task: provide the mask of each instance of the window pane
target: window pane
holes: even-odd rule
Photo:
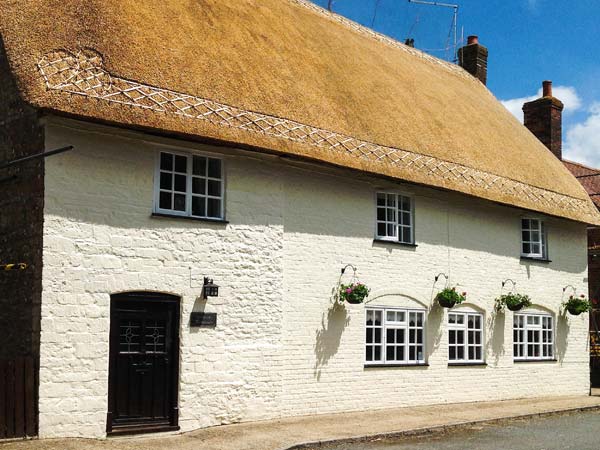
[[[411,210],[410,199],[409,197],[402,197],[401,200],[401,209],[405,211],[409,211]]]
[[[208,164],[208,176],[214,178],[221,178],[221,160],[217,159],[214,159],[210,158]]]
[[[386,217],[386,209],[382,208],[377,208],[377,220],[381,221],[385,221]]]
[[[387,311],[386,316],[386,320],[388,321],[395,322],[396,320],[396,312],[394,311]]]
[[[388,344],[392,344],[395,343],[395,330],[393,329],[388,328],[386,332],[386,341]]]
[[[449,359],[451,360],[455,360],[456,358],[456,347],[452,346],[450,347],[449,348]]]
[[[366,331],[366,342],[369,343],[373,343],[373,329],[371,328],[367,328]]]
[[[386,204],[386,198],[385,194],[379,193],[377,195],[377,205],[380,206],[385,206]]]
[[[375,336],[374,342],[379,343],[383,342],[382,341],[382,329],[380,328],[375,328],[374,331],[374,338]]]
[[[386,359],[389,361],[394,361],[395,359],[395,348],[392,346],[387,346],[386,349]]]
[[[175,155],[175,170],[176,172],[187,173],[187,157],[179,155]]]
[[[456,331],[454,330],[449,330],[449,344],[455,344],[456,342]]]
[[[195,175],[206,176],[206,158],[204,157],[194,156],[193,161],[193,174]]]
[[[171,190],[173,189],[172,182],[172,173],[162,172],[160,174],[160,188],[162,189]]]
[[[169,192],[165,192],[161,191],[160,193],[159,204],[159,208],[164,209],[172,209],[172,202],[171,204],[172,198],[172,194]]]
[[[382,311],[378,310],[377,309],[374,313],[375,325],[377,326],[381,326],[382,322]]]
[[[206,193],[206,184],[205,179],[201,178],[193,177],[192,180],[192,192],[195,194],[200,194],[205,195]]]
[[[396,196],[393,194],[388,194],[387,197],[387,206],[390,207],[395,207],[396,205]]]
[[[378,346],[374,347],[374,359],[378,361],[381,360],[381,346]]]
[[[373,347],[371,346],[367,346],[366,349],[366,360],[369,361],[373,361]]]
[[[457,352],[457,359],[461,360],[465,359],[464,351],[464,347],[460,346],[456,348]]]
[[[184,192],[188,191],[187,190],[186,188],[187,178],[185,175],[175,175],[175,179],[174,188],[175,191]]]
[[[373,311],[371,310],[367,310],[366,313],[366,324],[368,325],[372,325],[373,323]]]
[[[404,227],[403,226],[402,238],[402,242],[407,243],[413,242],[412,241],[411,236],[411,232],[410,228]]]
[[[389,208],[385,211],[387,211],[387,215],[386,220],[388,221],[395,222],[396,218],[395,217],[395,210],[393,209],[389,209]]]
[[[168,153],[162,153],[161,151],[160,158],[160,169],[170,171],[173,169],[173,155]]]
[[[410,217],[410,213],[402,213],[402,224],[405,225],[410,225],[411,223]]]
[[[397,329],[396,332],[396,343],[402,343],[402,344],[406,343],[405,338],[405,330],[403,329]]]
[[[536,242],[540,242],[540,236],[539,232],[535,231],[531,232],[531,241]]]
[[[192,215],[196,216],[205,217],[206,215],[206,207],[205,209],[206,199],[203,197],[199,197],[193,196],[192,199]]]
[[[174,197],[174,208],[172,209],[179,211],[185,211],[186,209],[186,196],[182,194],[175,194]]]
[[[207,216],[210,217],[214,217],[216,218],[221,217],[221,201],[218,199],[210,199],[209,197],[208,201],[207,212]]]
[[[377,228],[377,235],[383,237],[387,236],[386,231],[386,224],[384,223],[378,223]]]
[[[221,182],[219,181],[209,180],[208,183],[208,195],[215,196],[221,196]]]
[[[394,236],[396,235],[395,231],[395,227],[397,227],[393,224],[388,224],[387,227],[387,236],[390,237]]]
[[[531,245],[528,243],[523,243],[523,250],[522,250],[524,254],[528,254],[532,253],[531,250]]]

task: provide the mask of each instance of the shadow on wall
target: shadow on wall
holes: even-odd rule
[[[319,382],[321,375],[321,370],[338,351],[342,335],[345,329],[350,324],[350,319],[344,305],[334,302],[332,306],[328,309],[327,314],[323,313],[321,323],[321,328],[316,331],[316,340],[314,350],[316,358],[314,369],[314,376]]]
[[[491,356],[492,359],[495,366],[497,366],[501,357],[505,354],[505,327],[506,315],[504,311],[493,311],[488,320],[488,328],[491,334],[487,340],[486,347],[486,354]]]
[[[556,342],[556,356],[559,362],[562,363],[566,354],[568,346],[568,340],[570,328],[569,322],[566,310],[562,310],[556,317],[556,332],[555,336]]]
[[[427,336],[426,342],[427,344],[425,361],[429,361],[431,356],[438,348],[442,339],[443,331],[442,323],[444,316],[444,308],[440,306],[437,302],[434,302],[428,312],[427,319],[427,324],[426,328]]]

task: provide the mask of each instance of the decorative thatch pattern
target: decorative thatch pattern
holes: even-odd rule
[[[101,56],[92,50],[81,51],[76,55],[61,49],[47,55],[39,61],[38,66],[48,89],[88,97],[168,114],[174,114],[193,120],[204,120],[216,125],[235,128],[254,133],[259,133],[299,142],[331,152],[339,152],[374,163],[385,164],[418,172],[433,179],[441,178],[479,189],[498,191],[521,202],[525,198],[540,205],[567,210],[579,216],[587,216],[590,207],[587,201],[536,187],[504,177],[433,157],[396,148],[379,145],[342,134],[282,118],[245,110],[213,101],[112,76],[103,68]]]

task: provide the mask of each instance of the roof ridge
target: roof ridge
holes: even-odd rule
[[[390,46],[398,49],[429,62],[437,64],[452,73],[467,78],[474,78],[460,66],[449,62],[429,54],[421,50],[408,46],[389,36],[374,30],[337,13],[328,10],[316,4],[309,0],[289,0],[289,1],[312,11],[336,22],[341,24],[354,31]]]

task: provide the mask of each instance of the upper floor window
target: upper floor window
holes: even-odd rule
[[[515,360],[534,360],[553,359],[554,355],[554,341],[553,320],[552,316],[545,314],[514,314],[513,323],[513,348]]]
[[[203,156],[161,151],[157,162],[155,181],[155,212],[200,218],[219,219],[224,219],[224,206],[223,165],[221,159]]]
[[[449,312],[448,317],[449,347],[449,359],[450,363],[483,363],[483,314],[472,312]]]
[[[414,244],[414,223],[413,202],[411,198],[403,195],[388,193],[377,193],[377,204],[376,239],[394,241],[409,244]]]
[[[522,247],[521,252],[522,256],[536,258],[545,259],[548,257],[547,250],[547,237],[544,222],[538,219],[522,219],[521,224],[522,222]]]
[[[415,364],[424,363],[424,336],[425,312],[421,310],[416,310],[392,308],[368,308],[366,312],[366,364]]]

